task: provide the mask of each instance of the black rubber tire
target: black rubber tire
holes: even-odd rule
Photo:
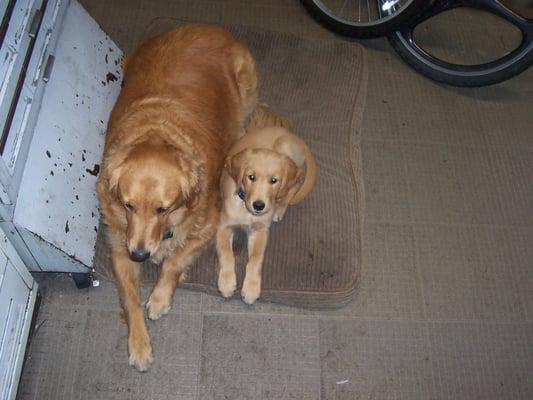
[[[329,15],[316,4],[317,0],[301,0],[301,2],[308,12],[315,20],[328,29],[343,36],[354,38],[368,39],[383,36],[398,29],[402,24],[413,16],[421,8],[427,3],[427,0],[413,0],[407,4],[398,12],[393,15],[374,22],[366,22],[344,21],[340,18]]]
[[[465,68],[450,63],[448,68],[435,63],[431,56],[424,55],[424,52],[410,46],[408,40],[403,36],[401,32],[397,31],[388,35],[388,41],[398,55],[412,68],[419,73],[433,80],[450,86],[467,87],[476,87],[492,85],[509,79],[519,74],[529,68],[533,63],[533,44],[506,62],[500,62],[497,60],[491,63]]]

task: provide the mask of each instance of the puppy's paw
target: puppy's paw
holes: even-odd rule
[[[152,293],[146,305],[148,316],[149,319],[153,320],[157,320],[162,316],[168,313],[171,307],[170,300],[169,300],[162,296]]]
[[[230,298],[233,294],[236,288],[236,275],[234,271],[226,271],[220,272],[218,280],[218,288],[224,298]]]
[[[243,286],[241,292],[242,297],[244,302],[251,305],[259,298],[261,290],[261,281],[254,279],[249,279],[247,276],[244,281]]]
[[[132,332],[128,338],[129,360],[129,365],[134,366],[137,370],[141,372],[145,372],[153,361],[152,350],[149,337],[147,333],[139,333],[137,334]]]

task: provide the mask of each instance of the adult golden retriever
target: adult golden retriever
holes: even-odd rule
[[[148,41],[126,60],[124,70],[124,85],[109,119],[102,172],[97,185],[103,219],[108,228],[115,277],[129,330],[128,343],[129,363],[142,372],[152,363],[152,350],[139,295],[140,262],[150,259],[162,262],[162,270],[146,306],[149,318],[156,320],[170,309],[175,289],[182,275],[195,256],[216,232],[218,217],[218,186],[225,155],[230,146],[243,132],[243,122],[257,105],[257,79],[255,62],[246,47],[224,29],[203,25],[187,25],[171,30]]]

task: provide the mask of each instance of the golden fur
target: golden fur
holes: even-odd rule
[[[220,267],[218,285],[220,291],[224,297],[232,296],[236,288],[235,261],[232,248],[233,228],[238,226],[246,229],[248,233],[248,249],[249,257],[241,294],[246,303],[253,304],[261,294],[261,270],[271,221],[281,221],[288,206],[302,201],[312,189],[316,180],[317,168],[315,160],[308,146],[299,138],[288,130],[288,121],[260,107],[253,113],[248,132],[233,145],[229,152],[221,178],[221,188],[223,205],[217,235],[217,250]],[[239,191],[244,198],[239,197]]]
[[[125,66],[124,85],[110,117],[104,154],[103,168],[97,186],[103,218],[108,227],[114,270],[129,330],[128,343],[130,364],[143,372],[152,361],[152,351],[139,296],[139,263],[149,256],[156,261],[163,261],[161,273],[147,304],[148,318],[157,319],[170,309],[175,288],[187,267],[215,233],[218,220],[218,184],[226,152],[243,131],[243,122],[254,109],[257,101],[257,80],[255,63],[249,51],[228,32],[220,28],[203,25],[186,25],[162,34],[148,41],[129,57]],[[173,238],[163,240],[164,233],[171,230]]]

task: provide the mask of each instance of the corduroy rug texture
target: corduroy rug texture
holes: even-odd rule
[[[264,262],[261,300],[317,308],[335,308],[346,304],[355,292],[362,270],[363,188],[360,145],[360,126],[365,103],[367,75],[364,48],[357,44],[326,40],[309,40],[290,35],[258,30],[241,26],[226,26],[241,40],[248,45],[257,62],[260,76],[260,101],[267,103],[272,110],[289,118],[297,134],[303,138],[315,154],[320,170],[316,185],[312,193],[299,205],[290,207],[283,221],[272,225]],[[217,286],[218,263],[213,242],[203,252],[190,269],[182,288],[218,293]],[[110,254],[105,238],[105,227],[100,227],[93,266],[99,277],[113,278]],[[234,241],[237,267],[238,287],[242,284],[247,257],[246,236],[240,232]],[[156,19],[147,28],[145,38],[149,37],[183,22],[170,19]],[[143,271],[143,284],[156,282],[159,267],[146,262]]]

